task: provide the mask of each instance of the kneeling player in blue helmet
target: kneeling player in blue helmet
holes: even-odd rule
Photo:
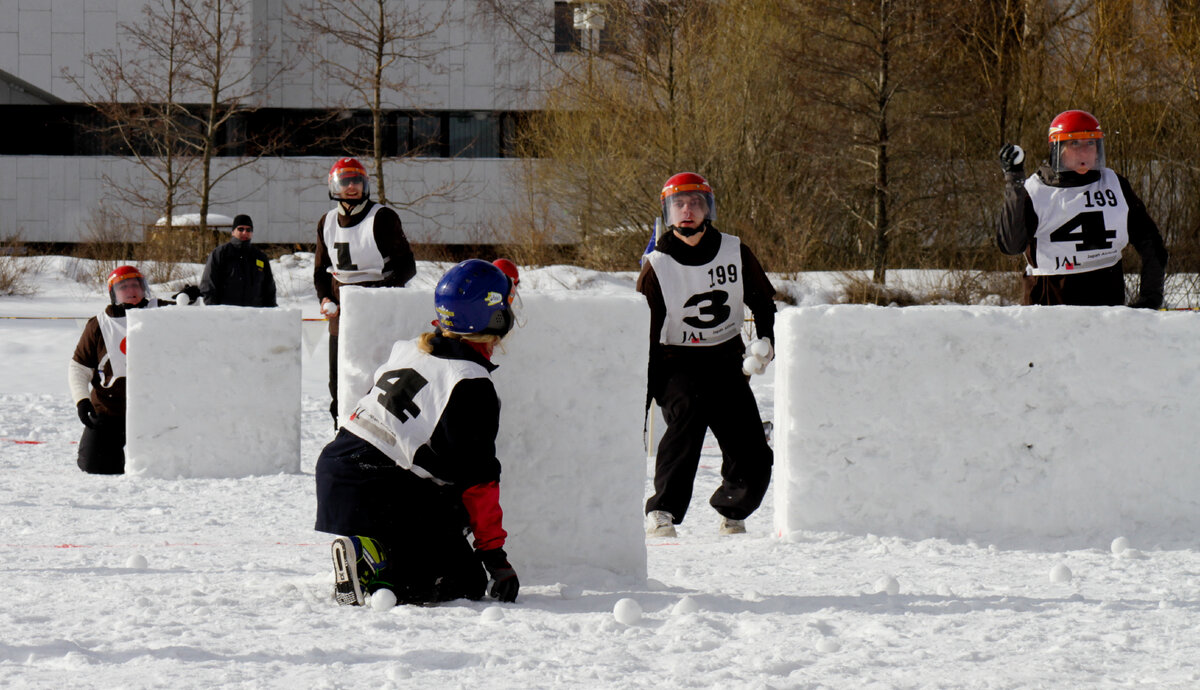
[[[499,501],[500,463],[496,457],[495,440],[498,430],[500,403],[491,379],[493,350],[514,325],[515,281],[496,265],[473,258],[448,269],[435,289],[436,329],[413,340],[396,341],[387,361],[375,371],[373,389],[361,399],[339,434],[323,450],[316,464],[317,530],[339,535],[332,546],[335,574],[335,598],[340,604],[363,605],[367,595],[382,589],[392,590],[398,603],[421,604],[460,598],[479,599],[486,593],[504,602],[516,601],[519,582],[503,548],[506,538]]]

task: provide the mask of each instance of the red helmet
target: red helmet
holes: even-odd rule
[[[1062,172],[1073,169],[1062,163],[1062,151],[1068,147],[1094,147],[1097,154],[1095,164],[1088,167],[1097,169],[1105,166],[1104,148],[1103,144],[1104,134],[1097,118],[1083,110],[1068,110],[1057,115],[1050,124],[1048,134],[1050,150],[1050,164],[1055,171]]]
[[[505,258],[501,258],[493,261],[493,265],[500,269],[509,279],[511,283],[511,287],[508,297],[508,303],[513,303],[516,297],[517,287],[519,284],[519,272],[515,263]]]
[[[711,221],[716,221],[716,208],[715,199],[712,188],[704,177],[698,174],[690,172],[682,172],[671,177],[665,182],[661,192],[662,218],[664,224],[669,226],[668,205],[669,198],[676,195],[686,193],[694,193],[702,195],[707,203],[708,209],[705,218]]]
[[[362,202],[369,198],[370,194],[369,179],[366,169],[357,159],[348,157],[340,159],[334,163],[329,172],[328,179],[329,195],[332,200],[351,202]],[[355,181],[361,185],[361,196],[354,198],[344,198],[343,193],[347,184]]]
[[[513,281],[514,285],[519,284],[519,274],[517,266],[510,260],[505,258],[501,258],[493,261],[492,263],[499,268]]]
[[[135,279],[139,281],[145,298],[149,299],[149,290],[146,280],[140,271],[136,267],[129,265],[125,265],[116,268],[109,274],[106,281],[110,298],[110,303],[114,305],[118,303],[116,298],[115,291],[116,285],[130,279]]]

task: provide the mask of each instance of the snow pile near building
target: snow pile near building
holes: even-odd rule
[[[518,324],[492,360],[500,366],[492,375],[502,406],[497,452],[502,465],[501,501],[510,538],[506,550],[523,578],[535,581],[542,570],[591,572],[593,580],[605,572],[641,580],[646,576],[646,553],[642,522],[646,472],[642,438],[649,314],[644,298],[634,293],[608,294],[562,291],[532,292],[525,290],[517,312]],[[358,398],[370,390],[375,369],[385,361],[393,343],[429,331],[434,314],[432,288],[374,289],[343,287],[339,343],[339,404],[343,419],[350,414]]]
[[[1083,545],[1111,533],[1152,536],[1194,534],[1200,527],[1200,466],[1194,462],[1195,420],[1200,418],[1200,396],[1195,395],[1200,371],[1194,354],[1200,331],[1196,314],[1151,312],[1121,308],[864,307],[828,306],[783,311],[779,318],[776,369],[776,528],[781,535],[804,528],[902,536],[991,539],[1013,544],[1062,540]]]
[[[128,311],[128,387],[126,473],[159,478],[193,477],[228,478],[300,471],[300,428],[301,384],[300,313],[296,310],[231,307],[176,307]]]

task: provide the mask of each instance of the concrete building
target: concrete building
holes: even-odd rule
[[[445,18],[431,33],[410,45],[434,57],[423,63],[402,60],[384,78],[408,85],[385,93],[394,156],[385,167],[389,201],[399,206],[410,241],[420,244],[475,244],[505,240],[499,234],[519,164],[504,143],[524,114],[537,108],[544,64],[504,30],[479,19],[475,1],[392,0],[393,10]],[[83,144],[70,119],[88,112],[86,92],[99,88],[99,79],[89,69],[87,56],[131,48],[126,28],[144,21],[144,7],[161,5],[161,0],[5,0],[0,3],[0,110],[7,125],[0,139],[0,239],[18,234],[25,242],[74,242],[87,240],[107,208],[122,203],[113,192],[114,185],[154,189],[148,171],[132,159],[93,143]],[[317,64],[322,59],[353,65],[354,55],[332,38],[312,39],[298,28],[294,17],[314,0],[245,0],[234,20],[246,30],[249,45],[238,54],[259,117],[294,118],[319,112],[361,121],[363,103]],[[256,220],[256,243],[313,243],[318,216],[333,206],[326,193],[326,171],[346,151],[328,146],[317,155],[286,154],[262,158],[235,171],[214,188],[209,212],[230,215],[247,212]],[[555,17],[561,19],[568,3],[542,2],[546,19],[542,41],[555,41]],[[215,158],[214,170],[219,172],[247,159],[234,154]],[[188,192],[176,213],[197,212],[198,196]],[[402,156],[415,142],[430,144],[417,158]],[[161,212],[138,209],[140,223],[151,224]],[[185,103],[204,103],[201,94],[188,94]],[[256,46],[265,59],[252,58]]]

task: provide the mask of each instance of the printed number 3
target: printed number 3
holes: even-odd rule
[[[698,329],[712,328],[725,322],[730,317],[732,309],[727,305],[730,296],[726,291],[715,290],[710,292],[693,295],[683,306],[688,307],[697,307],[701,317],[691,316],[682,318],[683,323]]]

